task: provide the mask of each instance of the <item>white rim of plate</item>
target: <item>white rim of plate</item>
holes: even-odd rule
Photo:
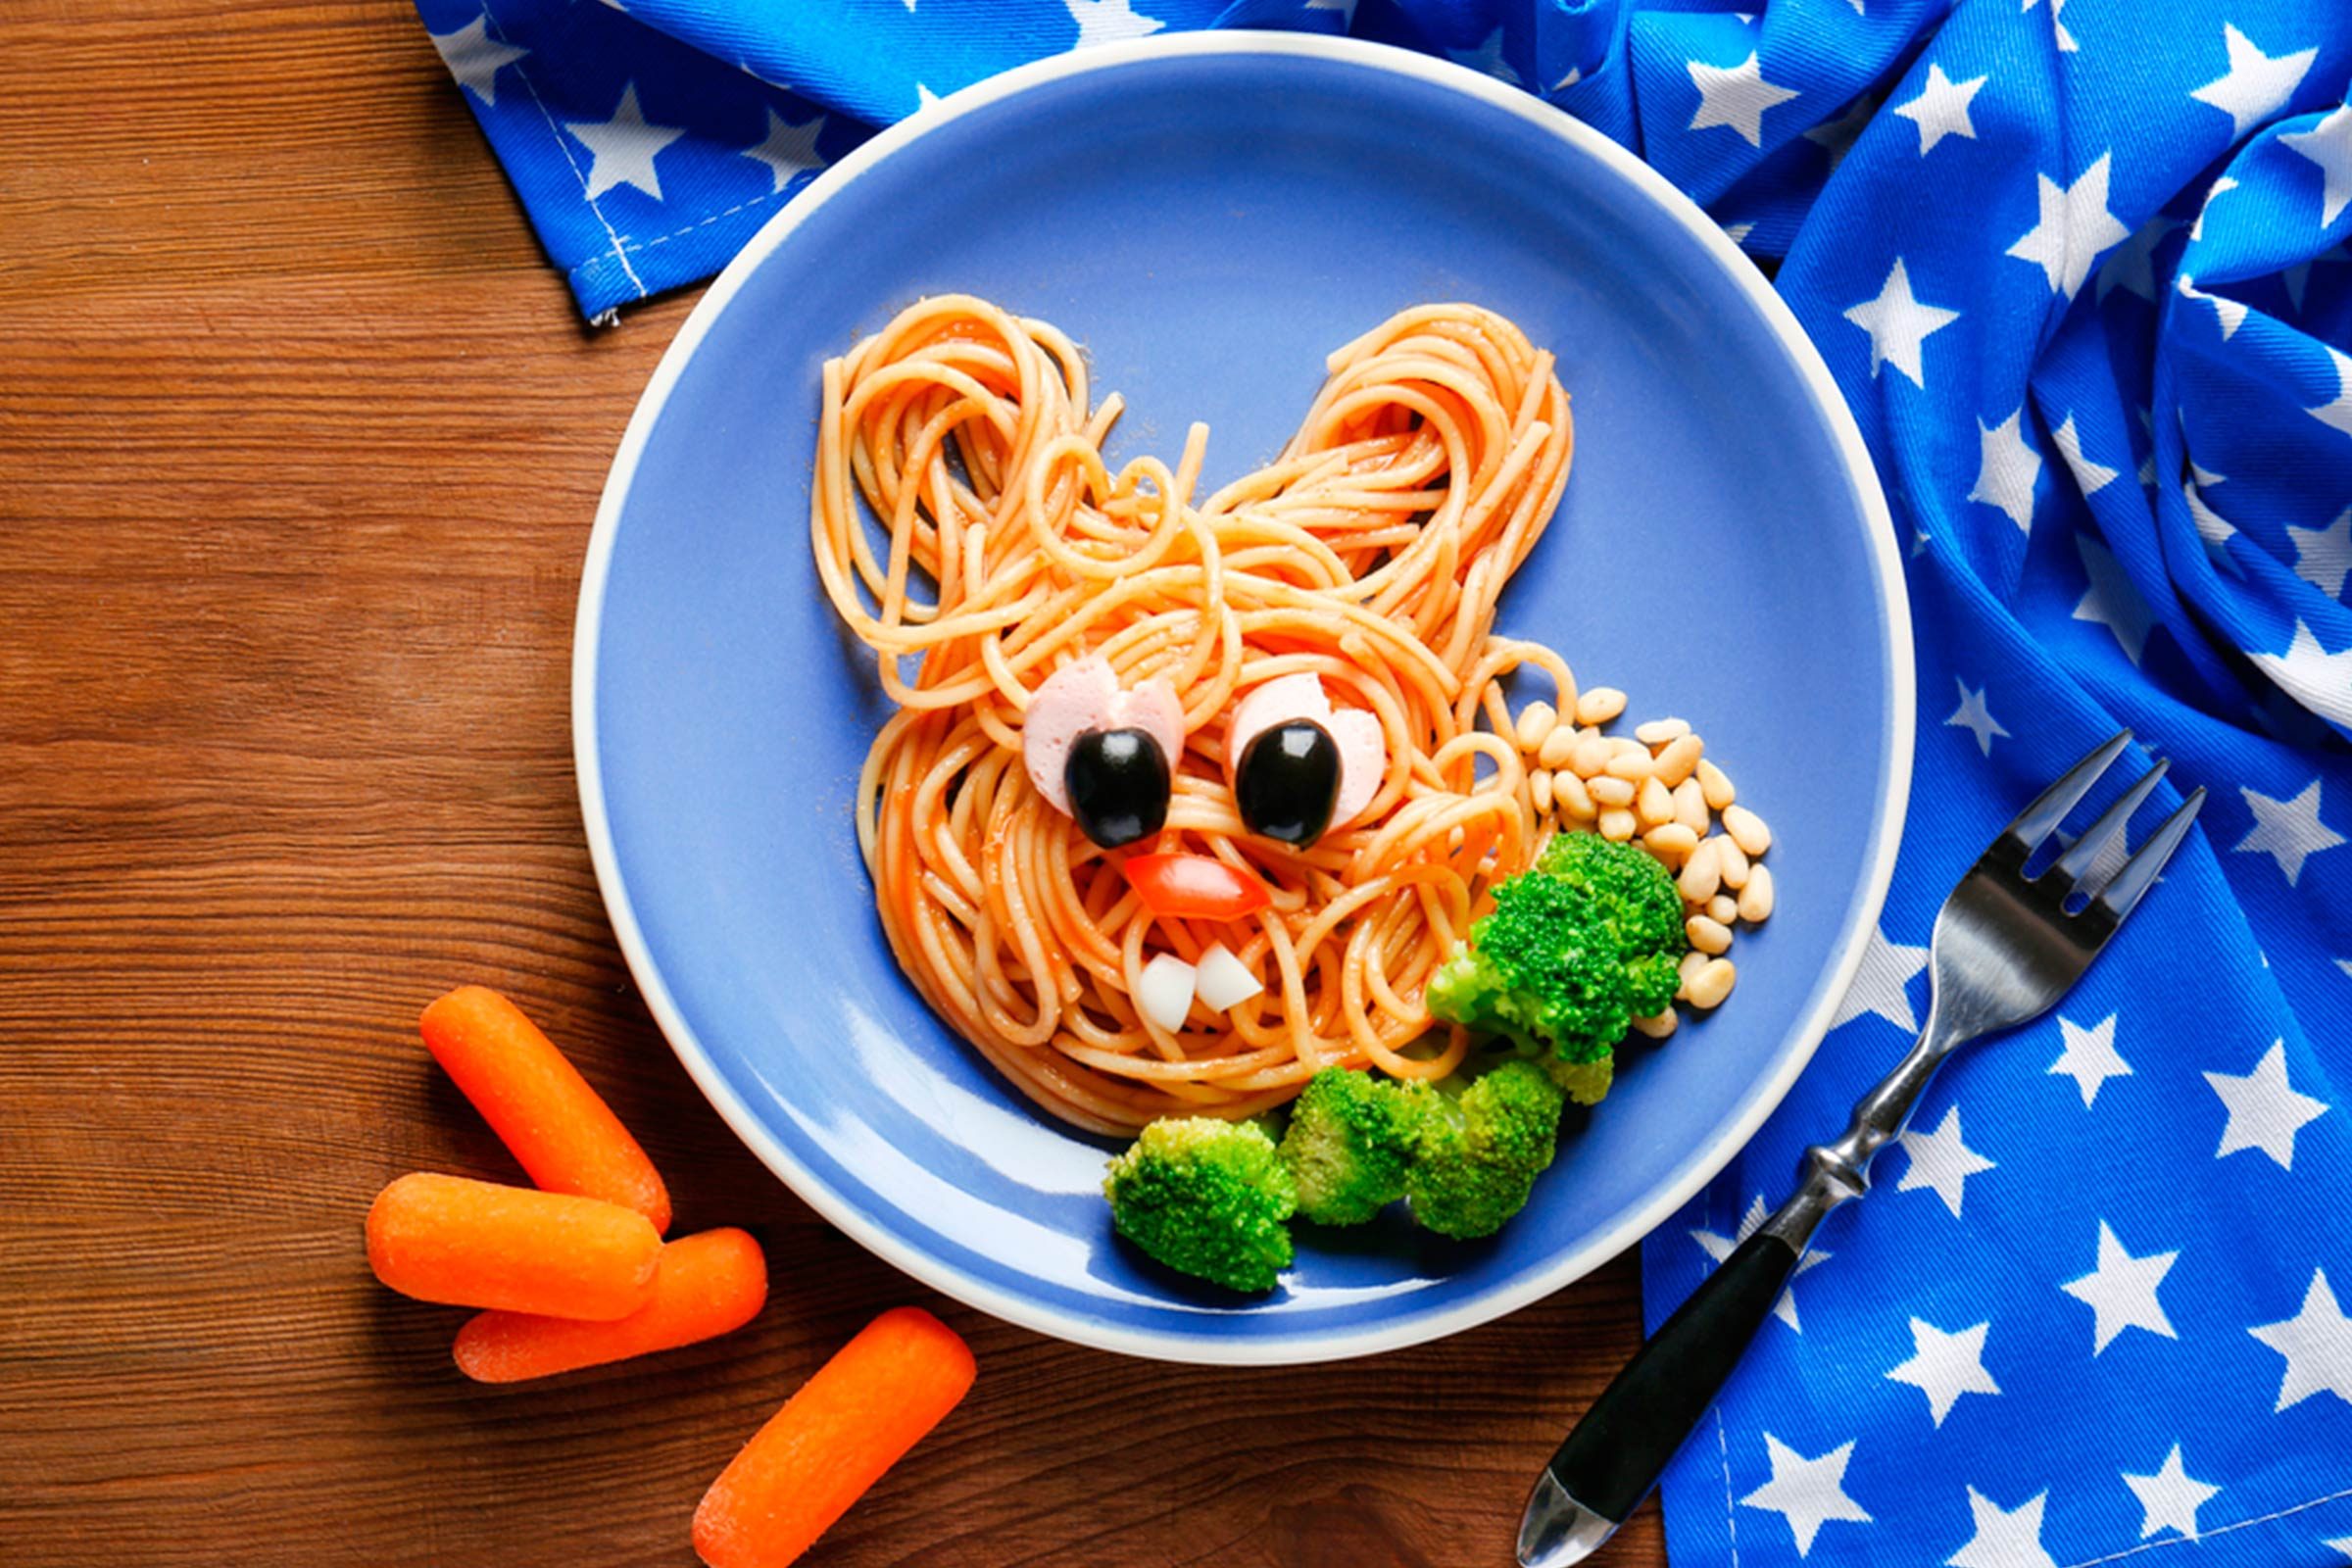
[[[1384,45],[1329,35],[1229,30],[1181,33],[1104,44],[1033,62],[967,86],[876,134],[824,172],[759,230],[696,304],[657,368],[631,416],[603,490],[583,569],[574,639],[572,708],[575,771],[593,863],[614,935],[651,1011],[691,1078],[748,1148],[827,1221],[917,1281],[983,1312],[1056,1339],[1148,1359],[1224,1366],[1304,1364],[1369,1355],[1442,1339],[1506,1315],[1580,1279],[1647,1235],[1717,1175],[1778,1106],[1818,1047],[1864,956],[1891,880],[1904,823],[1913,761],[1915,671],[1909,606],[1890,516],[1862,435],[1819,354],[1764,275],[1702,210],[1634,155],[1556,108],[1468,68]],[[804,1167],[735,1094],[690,1028],[649,952],[619,870],[599,765],[595,692],[603,602],[620,520],[645,444],[686,364],[749,276],[812,212],[901,147],[970,112],[1049,81],[1162,58],[1222,55],[1295,56],[1334,62],[1410,78],[1462,93],[1531,123],[1623,178],[1694,236],[1763,318],[1805,385],[1840,455],[1870,540],[1886,627],[1890,725],[1875,853],[1841,939],[1844,951],[1817,1004],[1790,1031],[1797,1047],[1672,1182],[1637,1211],[1527,1278],[1445,1312],[1415,1315],[1399,1325],[1306,1337],[1215,1339],[1130,1329],[1070,1315],[1009,1294],[894,1237]]]

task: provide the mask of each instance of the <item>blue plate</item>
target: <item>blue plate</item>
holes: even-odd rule
[[[764,227],[696,308],[636,410],[606,490],[585,570],[575,648],[575,744],[584,816],[613,926],[652,1009],[696,1080],[746,1142],[808,1201],[873,1250],[953,1297],[1051,1335],[1141,1355],[1218,1363],[1303,1361],[1365,1353],[1460,1331],[1553,1291],[1638,1240],[1721,1167],[1789,1087],[1852,973],[1889,879],[1911,761],[1912,679],[1908,619],[1890,523],[1864,450],[1825,369],[1761,275],[1700,212],[1627,154],[1560,114],[1472,72],[1375,46],[1283,35],[1199,34],[1079,52],[987,80],[865,143]],[[1242,1302],[1164,1272],[1115,1242],[1098,1187],[1107,1148],[1043,1119],[923,1006],[880,938],[852,828],[853,781],[887,707],[818,588],[808,554],[808,503],[820,365],[922,294],[966,290],[1060,324],[1087,347],[1099,389],[1129,396],[1113,452],[1175,452],[1190,418],[1210,421],[1208,488],[1274,455],[1311,399],[1326,352],[1406,305],[1458,298],[1500,310],[1555,354],[1576,408],[1577,457],[1557,521],[1506,594],[1502,625],[1558,646],[1587,682],[1628,688],[1636,714],[1688,717],[1775,828],[1779,913],[1741,946],[1733,1002],[1661,1048],[1624,1052],[1616,1092],[1570,1127],[1528,1210],[1489,1244],[1445,1244],[1396,1218],[1350,1233],[1302,1229],[1298,1265],[1270,1298]]]

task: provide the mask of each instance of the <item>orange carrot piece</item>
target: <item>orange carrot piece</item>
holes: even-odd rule
[[[921,1308],[901,1307],[882,1314],[817,1372],[747,1445],[710,1487],[694,1515],[695,1548],[710,1568],[783,1568],[794,1561],[902,1456],[956,1406],[975,1379],[975,1362],[966,1345],[951,1330]]]
[[[622,1319],[645,1305],[651,1295],[662,1243],[649,1221],[637,1211],[592,1199],[502,1186],[448,1175],[420,1173],[400,1177],[379,1194],[367,1216],[368,1261],[380,1281],[393,1290],[428,1301],[596,1320]]]
[[[506,998],[482,986],[464,986],[435,1001],[424,1012],[419,1024],[426,1049],[508,1146],[536,1185],[547,1191],[600,1199],[638,1210],[662,1233],[670,1226],[670,1201],[660,1174],[617,1117],[547,1037]]]
[[[630,1316],[610,1322],[589,1322],[512,1311],[485,1311],[460,1328],[453,1352],[460,1370],[477,1382],[501,1384],[548,1376],[684,1346],[729,1333],[757,1316],[767,1297],[767,1272],[759,1243],[741,1229],[725,1228],[670,1241],[662,1250],[650,1301]]]

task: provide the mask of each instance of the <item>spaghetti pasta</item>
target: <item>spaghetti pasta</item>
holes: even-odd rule
[[[1409,1049],[1432,1032],[1420,991],[1498,882],[1531,862],[1542,821],[1500,682],[1522,666],[1549,676],[1561,713],[1577,703],[1571,671],[1551,649],[1494,634],[1496,600],[1552,516],[1574,447],[1568,401],[1549,357],[1497,314],[1458,303],[1408,309],[1338,351],[1298,433],[1273,464],[1196,500],[1207,431],[1194,424],[1175,467],[1144,456],[1111,470],[1101,451],[1121,401],[1092,405],[1085,361],[1063,333],[968,296],[923,300],[825,368],[811,513],[812,551],[825,589],[899,709],[876,736],[858,784],[858,829],[881,922],[899,962],[930,1005],[1043,1107],[1081,1128],[1125,1133],[1166,1113],[1246,1116],[1290,1099],[1324,1065],[1374,1065],[1401,1079],[1442,1077],[1468,1050],[1457,1028],[1437,1053]],[[1054,669],[1089,655],[1106,661],[1124,686],[1162,676],[1179,696],[1186,733],[1163,832],[1134,849],[1201,853],[1256,874],[1273,892],[1268,906],[1230,924],[1154,917],[1119,867],[1035,791],[1021,766],[1022,717],[1032,696]],[[1387,767],[1369,806],[1302,849],[1249,834],[1233,801],[1224,721],[1238,696],[1269,679],[1311,671],[1336,701],[1378,716]],[[1265,992],[1219,1014],[1199,1004],[1175,1032],[1146,1018],[1135,1001],[1143,966],[1158,951],[1194,962],[1220,941],[1265,982]]]

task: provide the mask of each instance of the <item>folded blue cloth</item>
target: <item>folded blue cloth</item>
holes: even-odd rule
[[[1899,873],[1858,985],[1787,1105],[1704,1197],[1643,1246],[1652,1326],[1788,1187],[1801,1145],[1830,1134],[1920,1023],[1930,925],[1944,891],[2016,806],[2120,721],[2174,766],[2160,803],[2200,782],[2213,797],[2163,889],[2053,1017],[1956,1059],[1882,1167],[1883,1191],[1834,1217],[1818,1240],[1837,1265],[1803,1275],[1664,1491],[1671,1552],[1686,1568],[1796,1561],[2017,1568],[2131,1559],[2297,1566],[2352,1560],[2352,23],[2345,0],[418,0],[423,19],[589,315],[711,273],[821,166],[929,97],[1040,54],[1180,26],[1339,28],[1446,55],[1524,86],[1641,153],[1765,258],[1861,420],[1903,535],[1919,642],[1918,771]]]

